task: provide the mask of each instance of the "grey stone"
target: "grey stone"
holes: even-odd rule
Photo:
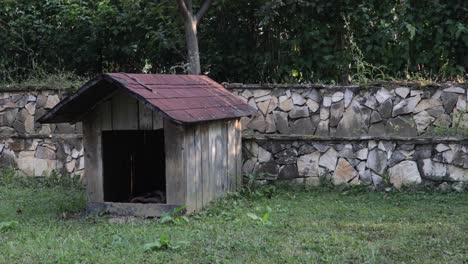
[[[18,115],[18,108],[13,108],[15,109],[12,109],[5,111],[3,115],[4,119],[3,118],[4,122],[3,125],[10,126],[12,125],[15,120],[17,115]]]
[[[382,104],[377,107],[377,110],[380,114],[383,119],[387,119],[392,117],[393,106],[393,102],[391,100],[387,100]]]
[[[305,144],[301,146],[298,151],[298,155],[304,155],[309,154],[316,151],[316,148],[311,145],[307,144]]]
[[[360,160],[366,160],[369,152],[368,148],[364,148],[360,150],[359,150],[356,155],[356,158]]]
[[[380,114],[378,113],[380,112],[374,111],[373,111],[371,115],[371,117],[370,121],[372,124],[375,123],[382,121],[382,118]]]
[[[315,89],[312,89],[307,92],[306,92],[304,96],[307,98],[308,98],[316,102],[321,102],[322,98],[322,97],[319,92]]]
[[[400,96],[400,97],[405,98],[409,95],[410,91],[411,90],[407,87],[399,87],[395,89],[395,93]]]
[[[260,97],[267,95],[268,95],[272,92],[269,90],[254,89],[252,93],[253,97],[257,98]]]
[[[436,148],[437,152],[444,152],[450,150],[450,147],[444,144],[437,144]]]
[[[297,156],[298,154],[296,149],[292,148],[289,148],[275,154],[276,162],[279,164],[285,165],[288,164],[295,164],[297,160]]]
[[[10,137],[15,134],[15,129],[10,127],[5,126],[1,126],[0,129],[0,137],[6,137],[4,138]]]
[[[329,171],[334,171],[337,163],[338,155],[337,157],[338,153],[332,148],[330,148],[323,154],[322,154],[319,160],[319,165],[326,168]]]
[[[443,107],[444,106],[437,106],[426,110],[426,112],[427,112],[432,116],[437,118],[441,116],[441,115],[445,113],[445,111]]]
[[[458,99],[458,95],[453,93],[446,92],[442,92],[441,97],[442,103],[446,113],[449,114],[453,111],[454,108],[457,103]]]
[[[451,118],[450,116],[446,114],[443,114],[434,121],[434,126],[439,127],[445,128],[450,127],[451,123],[452,123]]]
[[[258,150],[258,161],[263,163],[271,160],[272,154],[266,150],[261,147],[259,147]],[[75,150],[76,149],[72,150],[75,151]],[[78,157],[73,157],[76,158]]]
[[[20,97],[15,103],[16,107],[21,108],[22,108],[26,105],[28,101],[28,96],[26,95],[24,95]]]
[[[278,111],[273,111],[273,115],[275,122],[277,130],[282,134],[289,134],[290,132],[288,120],[288,114],[284,112]]]
[[[50,109],[52,108],[60,102],[60,100],[58,96],[59,95],[49,95],[45,104],[44,108],[46,109]]]
[[[291,126],[290,130],[291,134],[300,135],[306,135],[313,134],[315,129],[312,125],[311,119],[309,118],[301,118],[291,122]]]
[[[255,98],[251,98],[248,102],[249,105],[253,108],[257,110],[258,110],[258,108],[257,104],[254,99]]]
[[[466,90],[464,88],[458,87],[450,87],[443,90],[445,92],[457,93],[461,94],[465,94]]]
[[[27,110],[30,115],[34,115],[35,113],[35,104],[30,102],[25,105],[25,109]]]
[[[255,102],[259,103],[260,102],[268,101],[272,98],[271,95],[266,95],[264,96],[259,97],[255,98],[254,97]]]
[[[455,165],[462,167],[464,166],[464,162],[466,154],[465,154],[461,151],[455,151],[454,155],[453,156],[452,164]]]
[[[272,114],[268,114],[265,118],[266,127],[265,128],[265,133],[272,133],[276,132],[276,124],[274,118]]]
[[[411,90],[410,95],[411,96],[415,96],[419,95],[419,96],[423,94],[424,94],[424,92],[420,90]]]
[[[292,100],[290,99],[286,99],[286,100],[282,102],[279,104],[279,108],[283,111],[288,112],[292,110],[294,106]]]
[[[320,119],[320,115],[316,114],[314,116],[313,114],[310,118],[312,125],[313,130],[311,131],[315,132],[316,128],[317,128],[320,121],[321,121]]]
[[[335,92],[332,96],[332,103],[334,103],[342,101],[344,99],[344,95],[343,92]]]
[[[49,148],[42,146],[38,146],[35,153],[35,157],[39,159],[55,160],[56,159],[56,155],[54,150],[52,150]]]
[[[416,95],[416,96],[401,100],[398,104],[394,106],[392,114],[393,118],[394,117],[405,114],[412,113],[421,99],[422,98],[418,95]]]
[[[320,107],[320,118],[321,120],[325,120],[329,119],[330,113],[330,109],[326,107],[322,107],[321,109]]]
[[[383,179],[380,175],[373,173],[372,174],[372,181],[374,186],[378,187],[383,185]]]
[[[339,151],[337,156],[341,158],[347,158],[348,160],[351,159],[355,159],[356,157],[356,153],[351,149],[347,148],[343,148],[343,149]]]
[[[266,128],[266,125],[265,118],[261,113],[257,112],[256,116],[248,123],[247,127],[254,130],[261,132],[265,132]]]
[[[392,167],[398,163],[406,159],[406,156],[402,154],[402,153],[398,151],[394,151],[391,156],[389,160],[388,161],[388,166],[391,167]]]
[[[427,159],[432,157],[432,146],[428,145],[419,145],[417,146],[416,147],[413,156],[414,159],[417,160]]]
[[[379,123],[371,124],[369,128],[369,130],[368,135],[374,137],[378,137],[384,135],[386,132],[385,125],[381,122]]]
[[[360,173],[359,174],[359,179],[361,183],[368,185],[372,183],[372,172],[370,170],[366,170]]]
[[[319,175],[319,162],[320,154],[319,152],[315,152],[309,154],[298,157],[297,162],[297,166],[299,175],[305,177],[318,177]]]
[[[322,103],[323,107],[330,107],[332,102],[331,97],[329,96],[325,96],[324,98],[323,96],[323,101]]]
[[[387,167],[387,154],[383,151],[379,149],[376,148],[372,150],[369,153],[367,160],[367,167],[379,174],[383,173]]]
[[[342,158],[340,158],[337,165],[333,175],[333,182],[334,184],[353,183],[357,184],[358,183],[357,179],[358,173],[353,167],[346,159]],[[352,181],[356,179],[354,182]]]
[[[36,102],[37,98],[36,96],[32,95],[28,95],[28,97],[27,101],[30,102]]]
[[[292,93],[292,101],[294,105],[298,105],[301,106],[305,104],[306,102],[306,100],[302,97],[303,96],[297,93]]]
[[[344,112],[343,116],[337,127],[337,131],[336,136],[341,137],[363,136],[363,134],[367,134],[369,125],[371,110],[365,107],[363,107],[354,99],[350,106]]]
[[[24,123],[21,122],[17,120],[15,122],[14,120],[12,127],[13,125],[13,127],[16,131],[18,133],[22,134],[26,133],[25,127]]]
[[[398,164],[390,168],[389,171],[390,182],[397,188],[401,188],[402,186],[421,183],[421,178],[416,162],[412,161],[403,161]]]
[[[316,132],[316,135],[321,136],[329,136],[329,120],[321,120],[318,124]]]
[[[1,155],[4,149],[5,145],[4,144],[0,144],[0,155]]]
[[[353,93],[350,89],[346,89],[345,93],[344,94],[344,105],[346,109],[350,104],[353,98]]]
[[[413,117],[416,124],[417,129],[419,133],[421,133],[425,132],[426,128],[435,121],[435,118],[430,115],[425,111],[423,111],[417,114]]]
[[[70,134],[74,133],[74,126],[68,123],[58,123],[57,125],[57,129],[56,131],[61,134]]]
[[[36,103],[36,108],[40,108],[44,107],[47,101],[47,96],[42,94],[41,94],[39,95],[38,95]]]
[[[257,168],[255,169],[255,173],[260,176],[260,178],[276,179],[277,175],[278,177],[279,170],[279,166],[273,161],[268,161],[270,162],[262,163],[258,164]]]
[[[248,89],[244,90],[241,94],[241,96],[247,99],[248,99],[252,96],[253,96],[252,92],[249,90]]]
[[[306,103],[308,107],[311,112],[316,112],[320,107],[320,106],[316,101],[309,99],[308,99]]]
[[[301,107],[294,107],[289,113],[289,117],[292,118],[300,118],[309,117],[309,111],[307,106],[303,106]]]
[[[387,90],[385,88],[381,88],[375,95],[376,100],[381,104],[388,100],[392,98],[392,94]]]
[[[447,167],[444,163],[435,162],[430,159],[426,159],[422,160],[419,160],[418,163],[420,170],[418,170],[422,173],[421,177],[426,179],[433,180],[442,180],[446,177],[447,173]]]
[[[390,136],[410,137],[414,137],[418,135],[418,133],[414,119],[410,116],[397,116],[399,117],[392,118],[388,120],[386,126],[385,125],[386,134]]]
[[[296,165],[290,164],[288,165],[284,165],[280,167],[278,177],[279,180],[286,180],[298,178],[299,176],[298,171],[298,167],[297,169]]]
[[[344,111],[344,103],[345,102],[341,101],[337,103],[333,103],[331,106],[330,113],[330,118],[329,125],[332,127],[336,127],[341,119],[343,115]]]
[[[448,176],[449,180],[454,181],[459,181],[463,182],[464,181],[468,181],[468,170],[466,169],[460,168],[452,165],[448,165]]]
[[[263,113],[261,114],[265,115],[267,114],[268,108],[270,101],[265,101],[257,103],[258,109]]]
[[[376,109],[377,105],[378,105],[377,102],[376,98],[373,96],[369,96],[365,103],[363,104],[366,106],[372,109]]]
[[[418,113],[422,111],[440,106],[442,106],[442,102],[440,100],[432,99],[425,99],[420,101],[413,112],[416,113]]]
[[[323,153],[327,151],[330,147],[328,145],[315,142],[313,142],[312,145],[321,153]]]
[[[400,150],[404,150],[409,151],[414,150],[415,146],[414,144],[400,144],[399,147]]]

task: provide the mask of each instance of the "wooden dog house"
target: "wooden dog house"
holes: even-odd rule
[[[102,75],[88,82],[76,92],[63,100],[40,119],[40,123],[83,122],[83,141],[85,153],[85,166],[84,177],[86,181],[88,198],[88,208],[108,211],[112,213],[127,215],[158,216],[169,209],[186,204],[188,213],[202,208],[214,199],[241,187],[241,130],[240,117],[254,114],[255,110],[243,101],[206,76],[198,75],[175,75],[111,73]]]

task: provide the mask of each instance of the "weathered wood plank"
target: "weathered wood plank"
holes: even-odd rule
[[[153,119],[153,128],[154,130],[161,129],[164,127],[163,117],[159,113],[155,112],[152,113]]]
[[[220,155],[222,159],[220,164],[219,165],[219,170],[220,170],[219,174],[221,182],[221,187],[219,196],[224,196],[225,193],[229,191],[229,186],[228,165],[228,160],[227,162],[228,156],[227,154],[228,150],[228,142],[227,125],[228,125],[227,121],[220,121],[220,125],[221,133],[220,141],[219,143],[221,147],[221,151],[222,155]]]
[[[184,143],[185,139],[185,130],[183,126],[176,124],[169,120],[164,119],[164,127],[166,128],[165,139],[166,167],[166,188],[167,204],[186,204],[187,193],[185,167]]]
[[[238,190],[242,188],[242,140],[242,126],[239,118],[235,123],[235,134],[236,142],[235,140],[236,148],[236,178],[236,190]]]
[[[201,132],[200,127],[203,125],[197,125],[195,131],[194,138],[195,156],[191,158],[195,159],[196,169],[194,175],[195,188],[196,198],[196,209],[198,210],[203,208],[203,203],[202,180],[202,162]]]
[[[111,100],[108,100],[103,102],[96,108],[95,113],[99,116],[101,124],[101,131],[108,131],[113,129],[112,124],[112,105]]]
[[[228,182],[228,186],[227,190],[231,192],[236,190],[237,180],[236,182],[237,170],[237,159],[236,152],[237,154],[236,143],[236,120],[228,120],[226,126],[227,124],[227,159],[228,165],[227,172]]]
[[[139,129],[142,130],[152,130],[153,128],[153,111],[144,105],[144,103],[140,102],[138,102],[139,125]]]
[[[150,204],[128,203],[94,202],[91,202],[93,203],[88,203],[87,210],[88,213],[95,213],[106,212],[112,215],[129,216],[152,217],[159,217],[163,214],[172,211],[176,208],[181,206],[180,205],[158,204]]]
[[[186,163],[185,170],[187,189],[187,199],[186,204],[189,212],[191,212],[197,209],[197,199],[196,178],[194,177],[197,173],[197,162],[195,158],[196,154],[195,141],[195,126],[188,126],[185,130],[185,150],[186,158],[185,156]]]
[[[212,122],[209,128],[210,146],[210,176],[212,192],[212,197],[217,198],[221,196],[223,192],[223,188],[224,180],[226,176],[226,167],[224,163],[225,162],[226,154],[225,146],[227,141],[225,139],[223,131],[225,131],[225,126],[223,126],[223,122]]]
[[[83,139],[85,167],[84,172],[84,178],[86,182],[88,199],[89,202],[104,202],[103,185],[102,152],[101,145],[101,121],[97,115],[89,115],[83,122]]]
[[[112,98],[112,124],[114,130],[134,130],[138,129],[138,122],[139,118],[138,113],[138,101],[135,99],[129,96],[125,93],[120,91],[115,93],[115,94]]]
[[[210,167],[211,162],[210,147],[209,126],[205,125],[200,126],[200,130],[201,152],[201,178],[202,202],[202,206],[206,206],[210,201],[212,199],[211,180],[212,179]]]

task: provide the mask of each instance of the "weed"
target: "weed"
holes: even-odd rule
[[[182,213],[186,210],[187,206],[181,206],[176,208],[171,212],[167,212],[162,215],[159,221],[161,224],[170,223],[177,225],[179,225],[183,223],[188,223],[189,221],[189,219]]]
[[[266,211],[261,217],[256,215],[256,214],[251,213],[247,213],[247,216],[254,220],[259,224],[264,225],[270,225],[271,223],[270,218],[272,210],[269,206],[268,208],[267,206]]]
[[[161,235],[159,241],[157,241],[150,243],[145,244],[144,247],[145,252],[151,252],[156,250],[160,250],[175,249],[179,248],[181,246],[179,244],[175,244],[170,241],[168,236],[166,235]]]
[[[17,226],[18,226],[19,223],[16,221],[3,221],[5,222],[0,222],[0,232],[2,232],[12,230]]]

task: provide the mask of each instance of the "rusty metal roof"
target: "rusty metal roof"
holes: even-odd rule
[[[56,106],[38,120],[42,123],[78,122],[106,97],[117,89],[124,89],[131,95],[155,111],[159,111],[168,118],[180,123],[189,123],[236,118],[255,114],[255,110],[237,96],[228,91],[222,86],[208,77],[200,75],[141,74],[110,73],[101,75],[85,84],[76,92],[63,100]]]

